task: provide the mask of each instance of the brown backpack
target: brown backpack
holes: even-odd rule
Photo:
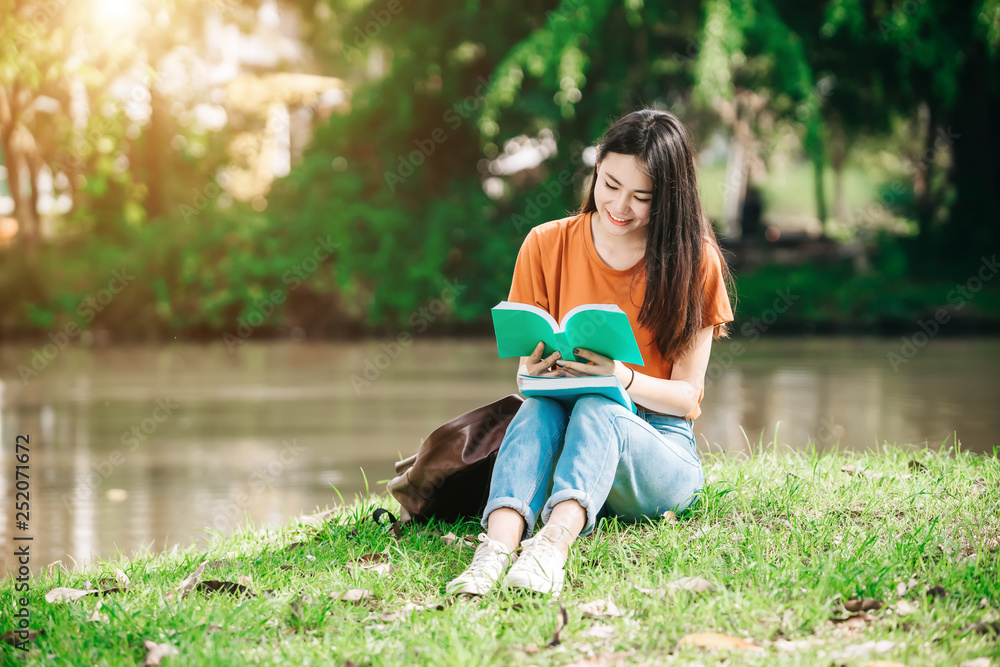
[[[424,440],[415,454],[395,464],[396,477],[389,481],[387,487],[402,507],[399,524],[403,524],[413,521],[425,521],[433,517],[449,522],[464,518],[481,516],[487,502],[492,472],[497,453],[508,426],[524,399],[519,394],[511,394],[490,404],[474,409],[451,420],[439,427]]]

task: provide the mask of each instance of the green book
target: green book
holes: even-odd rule
[[[627,316],[616,304],[585,304],[572,309],[558,322],[544,310],[532,305],[503,301],[491,310],[500,358],[530,356],[540,340],[546,344],[543,359],[558,350],[564,360],[587,362],[585,358],[578,358],[571,352],[575,348],[583,348],[622,362],[644,365],[640,351]]]
[[[541,377],[518,374],[518,390],[527,397],[537,396],[551,398],[565,404],[570,410],[579,396],[587,394],[596,394],[604,396],[619,403],[635,414],[638,410],[620,382],[615,376],[558,377]]]

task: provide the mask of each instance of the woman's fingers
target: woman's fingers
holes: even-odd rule
[[[527,370],[529,375],[544,377],[557,377],[561,375],[558,369],[553,368],[561,356],[557,350],[547,358],[541,359],[544,352],[544,342],[540,341],[528,359]]]
[[[573,353],[577,355],[598,364],[602,362],[608,362],[613,364],[613,359],[586,349],[580,348],[576,348]]]
[[[561,369],[576,376],[589,375],[597,375],[602,374],[597,366],[585,364],[577,362],[565,361],[561,361],[556,365]]]

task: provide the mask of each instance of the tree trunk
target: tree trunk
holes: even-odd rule
[[[144,203],[148,219],[152,220],[161,217],[165,211],[165,190],[166,180],[165,158],[171,149],[166,138],[170,116],[167,101],[162,98],[154,85],[150,85],[150,99],[151,113],[143,144],[144,154],[142,159],[145,166],[145,172],[141,178],[149,190]]]
[[[27,155],[25,160],[30,188],[28,199],[29,211],[33,219],[34,231],[34,237],[36,242],[41,240],[42,232],[41,224],[42,220],[38,207],[39,199],[39,190],[38,186],[40,173],[43,166],[43,163],[36,151]]]
[[[827,211],[825,199],[825,188],[823,176],[824,163],[821,156],[817,155],[812,157],[814,177],[814,192],[816,207],[816,215],[824,231],[827,218]]]
[[[970,279],[982,270],[984,255],[988,261],[1000,248],[1000,207],[995,196],[1000,189],[1000,134],[994,122],[1000,115],[1000,87],[996,82],[985,46],[977,39],[966,51],[965,65],[958,77],[957,94],[949,124],[942,123],[935,139],[937,146],[950,146],[953,159],[950,181],[956,189],[948,225],[940,230],[933,226],[922,235],[925,250],[929,256],[947,260],[952,266],[956,277]]]
[[[930,229],[933,217],[933,212],[935,203],[932,191],[936,151],[935,144],[937,136],[937,115],[934,105],[928,105],[926,125],[924,129],[923,143],[924,149],[921,155],[915,160],[914,191],[917,214],[918,230],[921,234]]]
[[[4,156],[8,182],[14,204],[13,216],[18,224],[17,241],[30,252],[35,248],[37,227],[35,213],[31,203],[31,199],[25,196],[25,159],[18,147],[17,131],[16,128],[2,134],[2,139]]]
[[[741,215],[741,207],[746,191],[748,173],[747,162],[747,151],[749,128],[746,119],[737,117],[734,126],[727,162],[727,166],[724,184],[722,211],[722,218],[726,236],[733,238],[741,237],[740,221]]]
[[[831,166],[834,178],[833,210],[835,219],[842,225],[850,225],[853,220],[845,198],[843,175],[847,152],[847,144],[846,135],[842,126],[836,125],[833,129],[831,139]]]

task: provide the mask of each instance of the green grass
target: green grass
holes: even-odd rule
[[[783,215],[816,216],[814,175],[812,167],[806,164],[793,163],[785,167],[771,169],[761,184],[765,204],[764,215]],[[870,168],[852,164],[844,168],[844,196],[848,210],[857,215],[869,205],[877,201],[879,182],[891,180],[889,172],[881,172],[873,177]],[[722,163],[700,168],[698,176],[703,207],[707,216],[714,220],[721,219],[725,185],[726,165]],[[825,195],[829,215],[833,217],[834,181],[834,171],[828,167],[824,170]]]
[[[954,665],[978,657],[1000,658],[1000,635],[988,631],[999,626],[1000,467],[997,458],[952,451],[937,452],[886,446],[882,451],[862,454],[760,450],[746,460],[706,454],[706,491],[695,511],[678,523],[623,525],[608,521],[575,545],[568,567],[566,590],[558,600],[503,593],[452,603],[443,596],[444,584],[468,565],[472,549],[445,545],[440,532],[477,535],[477,522],[407,527],[399,540],[367,518],[374,506],[396,507],[386,497],[375,497],[342,509],[322,525],[293,524],[279,531],[253,531],[217,538],[207,551],[186,550],[102,564],[87,572],[57,571],[30,582],[31,628],[44,630],[26,654],[0,643],[5,664],[92,665],[139,664],[145,656],[144,640],[173,644],[179,651],[166,665],[271,664],[471,665],[567,664],[614,653],[626,664],[711,664],[798,665],[864,664],[877,659],[912,665]],[[218,561],[202,578],[231,581],[248,576],[253,598],[197,592],[167,601],[165,595],[204,561]],[[132,580],[125,592],[58,604],[45,603],[44,594],[55,586],[80,587],[112,575],[118,567]],[[686,634],[713,632],[749,639],[762,649],[749,651],[698,647],[679,642]],[[648,594],[635,588],[662,589],[680,577],[702,577],[716,584],[715,592]],[[395,570],[387,575],[349,569],[348,564],[361,555],[386,551]],[[885,605],[844,624],[843,600],[872,597]],[[589,618],[579,605],[609,598],[623,614],[617,618]],[[885,653],[852,658],[837,653],[874,640],[892,643]],[[358,604],[329,599],[331,591],[367,587],[375,596]],[[3,632],[12,627],[13,583],[0,583]],[[443,609],[416,612],[397,620],[379,618],[410,604],[444,603]],[[561,604],[569,618],[557,646],[550,646]],[[903,598],[912,609],[901,614],[896,587],[912,578],[917,583]],[[884,476],[842,473],[846,463]],[[86,622],[100,604],[108,622]]]

